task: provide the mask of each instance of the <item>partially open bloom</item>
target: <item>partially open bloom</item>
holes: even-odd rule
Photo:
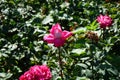
[[[36,66],[33,66],[27,71],[22,75],[20,76],[19,80],[51,80],[52,75],[51,74],[50,69],[45,65],[40,65],[42,66],[38,65],[34,65]]]
[[[53,46],[59,47],[64,45],[66,39],[72,35],[72,33],[68,31],[64,30],[63,32],[61,28],[61,27],[58,23],[54,25],[53,25],[51,29],[50,30],[50,34],[44,36],[44,40],[48,42],[49,43],[51,43],[55,45]]]
[[[112,19],[107,15],[101,15],[97,17],[97,21],[99,22],[100,26],[100,27],[105,29],[106,27],[110,27],[112,24]]]

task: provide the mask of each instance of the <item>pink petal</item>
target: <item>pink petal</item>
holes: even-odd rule
[[[65,39],[71,36],[72,34],[73,33],[65,30],[62,32],[62,36],[64,40]]]
[[[61,32],[62,31],[61,27],[59,23],[58,23],[54,25],[53,25],[51,29],[50,28],[50,33],[53,34],[55,34],[56,30],[57,31]]]
[[[101,19],[104,18],[104,15],[100,14],[99,16]]]
[[[23,75],[22,74],[19,78],[19,80],[26,80],[25,76]]]
[[[65,42],[66,41],[61,38],[58,38],[54,40],[54,46],[59,47],[64,45]]]
[[[47,35],[45,35],[43,39],[49,43],[53,43],[54,41],[54,36],[51,34]]]
[[[103,21],[104,18],[103,17],[105,16],[101,15],[97,17],[97,20],[99,23]]]

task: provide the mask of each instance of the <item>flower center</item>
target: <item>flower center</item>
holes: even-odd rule
[[[57,32],[56,34],[55,32],[55,38],[61,38],[61,32]]]
[[[60,30],[56,29],[55,31],[54,29],[54,34],[55,38],[61,38],[62,34],[62,32]]]

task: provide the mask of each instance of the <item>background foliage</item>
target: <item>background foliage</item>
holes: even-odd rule
[[[51,69],[53,77],[51,78],[54,80],[61,80],[59,74],[58,57],[57,59],[58,54],[56,52],[57,48],[53,47],[53,45],[49,45],[43,41],[43,37],[49,30],[53,24],[58,23],[62,26],[62,28],[73,32],[75,34],[70,38],[69,38],[64,46],[60,48],[61,50],[62,61],[63,67],[63,71],[65,80],[88,80],[93,79],[100,80],[104,79],[105,80],[119,80],[120,76],[120,39],[120,6],[119,1],[99,0],[0,0],[0,80],[17,80],[21,74],[28,70],[30,66],[37,64],[47,64]],[[98,24],[95,20],[99,14],[108,14],[113,20],[113,25],[108,29],[104,31],[100,29]],[[93,33],[89,33],[91,30],[98,37],[94,37],[91,41],[87,35]]]

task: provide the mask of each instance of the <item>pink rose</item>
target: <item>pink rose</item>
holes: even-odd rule
[[[34,80],[34,73],[33,75],[30,71],[26,71],[23,75],[20,76],[19,80]]]
[[[32,67],[31,66],[30,70],[35,76],[36,80],[50,80],[52,76],[49,68],[45,65],[40,65],[42,66],[36,65]]]
[[[112,24],[112,20],[109,16],[105,15],[101,15],[97,17],[97,21],[99,22],[100,26],[100,27],[105,29],[106,27],[110,27]]]
[[[45,35],[43,39],[49,43],[55,44],[54,45],[54,46],[59,47],[64,45],[66,39],[72,35],[72,33],[68,31],[64,30],[65,31],[62,31],[61,27],[58,22],[57,24],[53,25],[51,29],[50,30],[50,34],[46,35]]]
[[[21,76],[20,76],[19,80],[51,80],[52,76],[49,68],[45,65],[40,65],[42,66],[38,65],[34,65],[36,66],[33,66]]]

